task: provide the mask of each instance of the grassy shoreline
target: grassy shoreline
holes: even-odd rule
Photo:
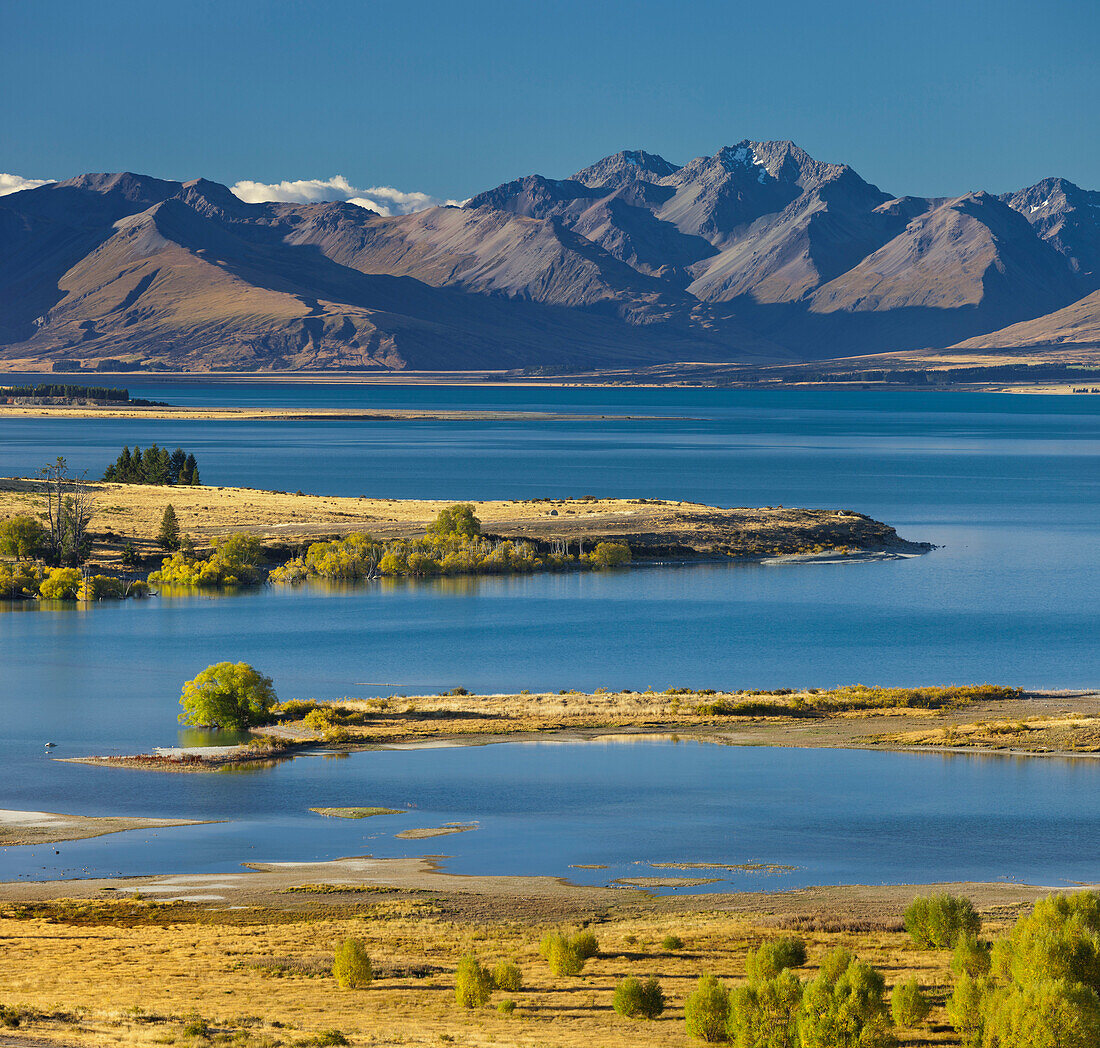
[[[722,692],[673,689],[662,692],[611,691],[481,695],[457,694],[324,701],[289,701],[271,725],[253,729],[254,740],[249,746],[223,747],[217,753],[188,756],[173,753],[57,758],[64,761],[146,771],[207,773],[235,765],[256,765],[288,759],[301,752],[320,748],[353,751],[392,747],[482,745],[520,741],[679,737],[721,745],[805,748],[851,748],[916,752],[1095,759],[1100,756],[1100,691],[1035,692],[986,685],[939,688],[852,688],[781,692]],[[976,726],[1005,726],[990,739]]]

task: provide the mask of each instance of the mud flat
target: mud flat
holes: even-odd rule
[[[90,817],[47,812],[0,809],[0,846],[38,845],[86,839],[123,831],[197,825],[205,824],[203,820],[162,819],[129,817]]]

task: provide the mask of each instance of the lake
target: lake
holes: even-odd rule
[[[1079,844],[1097,836],[1076,814],[1099,772],[1092,762],[990,760],[832,751],[789,751],[659,743],[357,754],[345,760],[300,759],[251,776],[161,776],[62,764],[44,758],[42,743],[56,740],[59,753],[123,752],[176,742],[179,684],[212,661],[243,658],[274,677],[281,698],[429,692],[462,684],[472,690],[811,686],[989,681],[1049,688],[1095,687],[1100,673],[1100,398],[951,393],[852,393],[390,386],[123,378],[133,395],[177,403],[336,407],[494,408],[662,416],[628,421],[458,422],[315,421],[286,423],[0,420],[0,475],[25,474],[60,453],[97,475],[125,443],[181,445],[198,456],[204,482],[383,497],[512,498],[593,494],[686,499],[722,505],[795,505],[857,509],[942,548],[918,559],[848,565],[647,567],[609,573],[271,589],[228,597],[167,598],[62,611],[8,606],[1,612],[0,807],[234,819],[229,825],[130,835],[45,850],[7,849],[4,876],[55,876],[60,871],[225,869],[245,859],[446,852],[458,871],[581,874],[568,864],[606,861],[615,876],[638,876],[636,861],[781,862],[800,867],[775,883],[945,879],[968,876],[1074,879],[1094,860]],[[419,842],[396,842],[377,819],[344,825],[307,814],[311,805],[408,804],[437,822],[480,820],[478,832]],[[552,773],[563,777],[553,805],[542,805]]]

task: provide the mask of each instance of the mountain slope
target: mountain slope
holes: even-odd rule
[[[729,339],[708,346],[706,332],[691,336],[691,302],[666,300],[662,288],[584,240],[547,222],[508,220],[444,209],[388,220],[353,205],[247,205],[220,186],[199,180],[124,201],[97,199],[99,185],[74,187],[93,196],[88,205],[55,209],[74,249],[51,252],[36,281],[50,292],[21,311],[13,279],[0,289],[3,312],[20,334],[4,355],[14,358],[90,359],[135,356],[180,367],[298,368],[313,367],[463,368],[629,364],[702,351],[709,360],[744,351],[751,359],[785,354],[748,334],[734,350]],[[27,254],[30,218],[7,206],[0,209],[0,231],[8,258]],[[50,200],[34,199],[26,210],[32,216],[50,212]],[[85,233],[82,238],[63,223],[80,220]]]
[[[1056,177],[999,198],[979,191],[952,199],[893,198],[843,164],[822,163],[789,141],[742,141],[680,166],[640,149],[617,152],[563,180],[531,175],[480,193],[465,204],[388,218],[348,203],[245,204],[223,185],[201,179],[180,183],[127,173],[86,175],[0,198],[0,359],[38,364],[114,359],[188,369],[384,368],[457,369],[633,367],[678,361],[760,363],[953,346],[977,348],[1095,343],[1100,272],[1100,195]]]

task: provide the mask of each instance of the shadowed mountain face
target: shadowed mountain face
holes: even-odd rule
[[[429,370],[625,367],[673,361],[780,361],[954,345],[992,348],[1096,340],[1100,279],[1100,196],[1057,178],[1000,198],[977,192],[952,200],[892,198],[843,165],[820,163],[790,142],[744,142],[679,167],[644,151],[618,152],[562,181],[531,175],[474,197],[463,208],[437,208],[391,219],[351,204],[244,204],[224,186],[201,179],[181,184],[130,174],[92,174],[0,198],[0,360],[31,362],[120,360],[188,369],[411,368]]]

